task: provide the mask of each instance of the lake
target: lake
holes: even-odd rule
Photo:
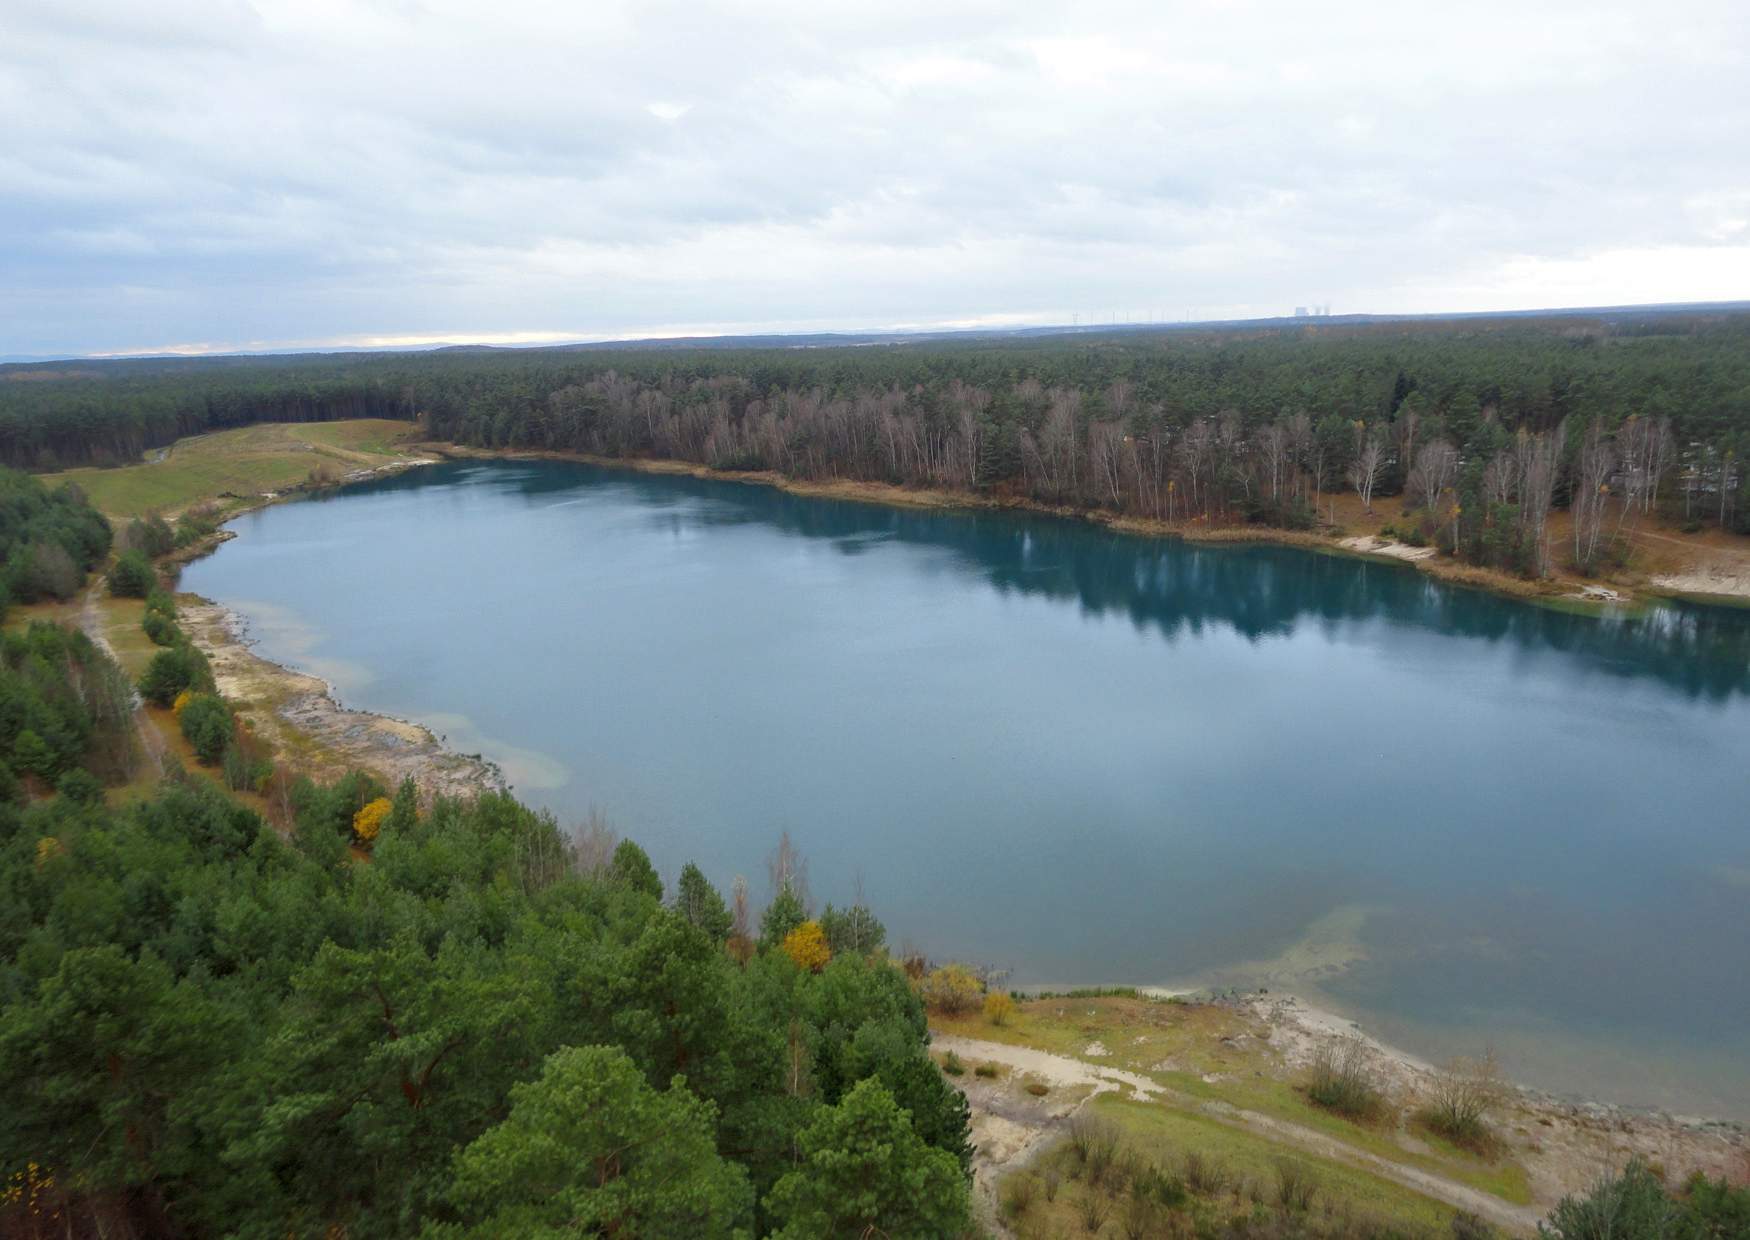
[[[1288,549],[1136,538],[1045,516],[898,509],[797,497],[770,488],[556,462],[448,463],[258,511],[234,522],[237,538],[184,572],[183,585],[247,616],[262,655],[329,678],[346,704],[427,722],[456,748],[497,759],[522,798],[575,822],[594,807],[647,848],[668,880],[691,859],[726,891],[737,873],[764,899],[766,857],[786,829],[806,855],[816,901],[848,902],[860,886],[894,943],[1011,970],[1014,983],[1260,985],[1306,993],[1430,1059],[1495,1046],[1516,1079],[1557,1090],[1750,1120],[1750,612],[1672,604],[1643,616],[1596,619],[1444,586],[1409,568]]]

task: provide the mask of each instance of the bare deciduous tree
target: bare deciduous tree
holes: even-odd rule
[[[1574,519],[1575,563],[1583,571],[1589,571],[1595,563],[1608,495],[1608,480],[1616,463],[1613,444],[1605,436],[1599,421],[1594,420],[1587,428],[1582,438],[1576,466],[1572,503]]]
[[[1510,452],[1504,450],[1493,457],[1485,467],[1482,480],[1482,491],[1484,502],[1490,509],[1508,504],[1512,501],[1517,474],[1516,466]]]
[[[1352,1118],[1368,1118],[1383,1106],[1384,1098],[1378,1083],[1372,1045],[1363,1037],[1354,1033],[1327,1040],[1319,1045],[1312,1058],[1310,1079],[1307,1088],[1308,1097],[1317,1104]]]
[[[1536,573],[1541,577],[1549,572],[1549,550],[1545,533],[1548,514],[1558,473],[1566,422],[1547,434],[1532,435],[1522,428],[1513,450],[1518,475],[1517,488],[1521,536],[1532,549]]]
[[[1366,433],[1363,424],[1357,422],[1357,433],[1360,441],[1354,458],[1347,470],[1347,478],[1363,502],[1365,511],[1372,513],[1371,499],[1383,468],[1384,458],[1384,447],[1378,435]]]
[[[1202,488],[1212,465],[1213,447],[1213,435],[1208,419],[1197,419],[1180,438],[1177,453],[1180,467],[1186,478],[1189,492],[1187,499],[1189,507],[1196,508],[1200,505],[1207,512],[1207,497]]]
[[[745,942],[752,939],[751,915],[747,879],[740,875],[735,875],[732,887],[732,936]]]
[[[784,830],[776,847],[768,858],[767,866],[773,897],[787,889],[798,899],[805,911],[812,912],[812,902],[808,886],[807,863],[790,838],[788,831]]]
[[[1270,497],[1278,500],[1288,470],[1291,453],[1291,437],[1288,427],[1279,419],[1265,427],[1258,438],[1258,454],[1263,464]]]
[[[1415,505],[1437,513],[1441,495],[1456,477],[1458,462],[1458,452],[1450,443],[1444,440],[1437,440],[1423,446],[1417,455],[1408,477],[1408,491]]]
[[[1458,1143],[1474,1147],[1486,1146],[1492,1137],[1487,1123],[1488,1114],[1507,1096],[1508,1087],[1494,1052],[1488,1049],[1480,1058],[1456,1058],[1434,1077],[1429,1088],[1428,1102],[1423,1112],[1424,1120],[1437,1131]]]
[[[599,809],[592,807],[587,813],[585,819],[571,830],[572,869],[579,877],[602,878],[610,871],[614,852],[619,842],[618,833]]]

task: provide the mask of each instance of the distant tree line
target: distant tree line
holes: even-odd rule
[[[843,478],[994,493],[1168,520],[1251,521],[1289,527],[1313,525],[1329,492],[1405,496],[1412,511],[1408,534],[1479,562],[1534,574],[1551,567],[1544,519],[1552,505],[1573,508],[1578,534],[1562,560],[1590,570],[1609,554],[1619,525],[1656,505],[1688,521],[1750,529],[1743,463],[1750,448],[1750,314],[1658,314],[1607,319],[1549,318],[928,342],[844,348],[533,350],[131,364],[84,377],[0,384],[0,458],[32,466],[127,458],[142,445],[245,420],[374,415],[422,418],[432,436],[472,445],[672,459],[814,479]]]

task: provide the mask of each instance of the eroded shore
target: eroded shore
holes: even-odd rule
[[[178,595],[180,620],[191,640],[210,660],[219,691],[253,726],[255,731],[300,772],[317,781],[337,779],[353,768],[368,770],[391,789],[411,777],[427,802],[434,797],[469,797],[506,787],[502,772],[483,756],[458,754],[422,725],[344,706],[328,682],[263,658],[253,650],[245,622],[233,612],[199,595]]]
[[[1563,1196],[1584,1191],[1637,1156],[1660,1169],[1669,1183],[1680,1184],[1694,1172],[1735,1180],[1750,1173],[1750,1136],[1741,1125],[1563,1098],[1504,1083],[1488,1114],[1500,1148],[1483,1158],[1444,1145],[1422,1128],[1415,1114],[1435,1090],[1439,1068],[1366,1035],[1354,1022],[1293,996],[1275,992],[1221,995],[1142,990],[1133,998],[1044,998],[1024,1003],[1018,1019],[999,1029],[976,1017],[932,1021],[932,1048],[940,1058],[952,1053],[969,1070],[954,1078],[972,1107],[976,1185],[994,1220],[1004,1177],[1033,1166],[1066,1135],[1072,1118],[1100,1097],[1188,1113],[1282,1147],[1377,1176],[1519,1234],[1528,1234]],[[1370,1071],[1386,1101],[1387,1113],[1369,1125],[1345,1125],[1295,1101],[1319,1050],[1345,1039],[1359,1039],[1367,1049]]]

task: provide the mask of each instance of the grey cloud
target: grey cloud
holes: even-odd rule
[[[1474,309],[1536,300],[1539,263],[1562,276],[1550,291],[1600,301],[1750,294],[1750,94],[1742,90],[1750,37],[1735,3],[1671,2],[1272,5],[1253,0],[1063,6],[1022,3],[679,4],[231,3],[52,5],[31,0],[0,13],[0,352],[107,351],[172,345],[547,331],[585,335],[712,326],[866,326],[1119,308],[1273,313],[1309,299],[1374,310]],[[1658,262],[1704,249],[1712,261]]]

